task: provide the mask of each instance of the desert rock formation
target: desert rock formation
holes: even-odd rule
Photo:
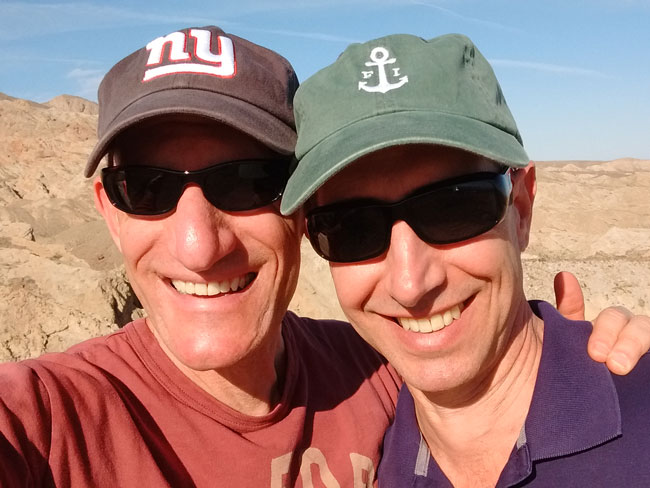
[[[92,203],[92,183],[81,175],[85,160],[96,139],[97,105],[78,97],[60,96],[43,105],[0,94],[0,281],[0,360],[14,360],[63,349],[86,338],[109,332],[142,313],[124,275],[119,256]],[[530,246],[524,257],[528,297],[552,300],[552,277],[559,269],[574,271],[585,287],[588,317],[607,304],[620,303],[640,313],[650,314],[650,161],[624,159],[606,163],[560,162],[538,164],[538,194]],[[327,267],[304,242],[301,278],[291,308],[300,314],[318,317],[343,317],[336,303]]]

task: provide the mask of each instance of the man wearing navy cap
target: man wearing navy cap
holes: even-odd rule
[[[279,214],[279,200],[287,178],[296,138],[291,99],[299,83],[290,64],[278,54],[214,27],[187,28],[156,39],[113,66],[99,87],[99,137],[84,174],[91,177],[105,155],[108,163],[94,183],[95,201],[123,258],[130,282],[148,315],[111,335],[85,342],[63,353],[0,367],[0,486],[149,487],[222,487],[367,486],[374,484],[383,433],[392,418],[400,380],[381,357],[345,323],[302,319],[286,311],[299,276],[302,215],[284,217]]]

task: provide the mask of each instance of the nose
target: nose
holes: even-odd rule
[[[387,267],[385,277],[390,296],[405,308],[417,308],[425,300],[433,295],[446,280],[445,266],[441,255],[441,251],[421,240],[405,221],[397,221],[392,228],[390,247],[386,254],[385,262]]]
[[[184,191],[179,200],[175,211],[169,218],[170,245],[172,254],[188,269],[197,272],[208,270],[218,261],[235,249],[237,241],[236,235],[229,217],[206,200],[200,187],[190,184]]]

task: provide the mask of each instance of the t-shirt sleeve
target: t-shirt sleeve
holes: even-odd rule
[[[9,363],[0,365],[0,486],[46,486],[51,479],[48,466],[49,449],[51,442],[51,420],[49,398],[45,387],[34,370],[24,363]]]

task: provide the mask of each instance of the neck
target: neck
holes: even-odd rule
[[[277,339],[273,341],[229,367],[209,370],[195,370],[184,364],[175,357],[158,336],[155,327],[150,327],[162,349],[179,370],[200,388],[225,405],[243,414],[253,416],[260,416],[268,414],[280,401],[284,384],[287,358],[282,333],[278,334]]]
[[[509,457],[524,424],[532,398],[542,349],[543,322],[535,316],[527,305],[521,307],[515,322],[525,325],[514,330],[503,357],[480,384],[462,386],[452,393],[457,401],[451,401],[452,392],[429,393],[410,388],[414,399],[417,421],[433,457],[455,487],[494,486]]]
[[[222,403],[235,410],[246,415],[259,416],[268,414],[279,402],[281,398],[286,368],[286,357],[284,343],[280,335],[278,347],[273,355],[266,355],[265,360],[258,356],[244,360],[235,366],[221,370],[195,371],[196,370],[183,371],[187,376],[200,387]]]

